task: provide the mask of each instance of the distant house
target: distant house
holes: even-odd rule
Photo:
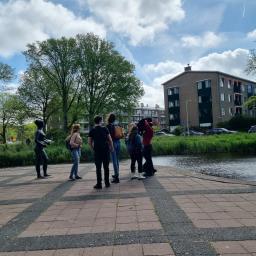
[[[227,121],[235,115],[246,114],[251,115],[255,115],[255,110],[249,110],[242,105],[251,96],[256,94],[256,83],[252,81],[228,74],[218,71],[192,71],[189,65],[185,68],[184,72],[163,83],[165,105],[166,121],[171,130],[172,129],[179,125],[186,127],[215,127],[220,122]]]

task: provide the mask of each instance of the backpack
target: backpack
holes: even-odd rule
[[[114,135],[115,139],[120,139],[124,138],[124,132],[122,127],[120,126],[114,126],[115,132],[114,130]]]
[[[70,144],[71,136],[69,135],[65,140],[65,145],[67,149],[71,151],[72,149]]]

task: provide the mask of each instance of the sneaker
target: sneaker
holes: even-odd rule
[[[69,181],[74,181],[76,180],[72,177],[69,177]]]
[[[37,179],[44,179],[44,177],[42,176],[38,176]]]
[[[45,173],[44,177],[48,177],[52,175],[46,174]]]
[[[136,179],[139,177],[135,174],[137,173],[131,173],[131,180]]]
[[[116,178],[116,177],[110,182],[113,183],[120,183],[120,182],[119,178]]]
[[[106,183],[105,186],[106,188],[110,187],[110,183]]]
[[[100,184],[96,184],[94,187],[94,189],[102,189],[102,185]]]
[[[141,174],[143,173],[139,173],[138,178],[138,180],[142,180],[146,178]]]
[[[78,176],[76,176],[75,179],[82,179],[82,177]]]

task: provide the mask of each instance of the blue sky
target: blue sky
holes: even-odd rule
[[[26,62],[21,52],[26,49],[26,44],[46,39],[50,37],[73,36],[79,33],[93,32],[104,38],[113,42],[120,53],[136,65],[136,75],[142,80],[145,91],[145,95],[141,101],[152,106],[159,104],[163,107],[163,92],[161,83],[181,72],[186,64],[190,63],[193,70],[219,70],[238,76],[255,79],[244,72],[249,50],[256,47],[256,22],[255,18],[256,0],[123,0],[0,0],[0,61],[8,64],[15,68],[18,78],[26,68]],[[12,87],[18,87],[18,79],[12,83]]]

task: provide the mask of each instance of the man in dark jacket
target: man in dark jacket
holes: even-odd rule
[[[94,152],[94,156],[96,168],[97,184],[93,187],[96,189],[102,189],[102,176],[101,169],[103,163],[104,172],[104,176],[105,186],[108,187],[110,186],[109,177],[109,167],[110,155],[110,151],[113,151],[113,143],[111,137],[107,128],[102,126],[102,118],[101,116],[97,116],[94,118],[95,126],[89,133],[88,139],[88,143],[90,147]]]

